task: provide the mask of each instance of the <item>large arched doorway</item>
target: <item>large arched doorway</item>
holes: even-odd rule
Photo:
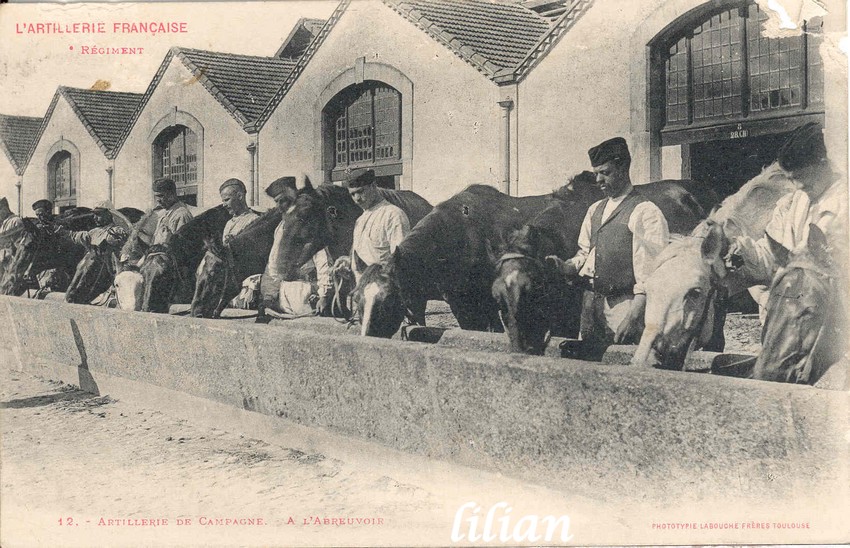
[[[153,141],[153,178],[168,177],[176,183],[177,193],[181,200],[188,205],[197,206],[199,202],[200,183],[198,175],[198,151],[201,145],[197,134],[188,127],[181,125],[173,125],[161,131]]]
[[[51,156],[47,166],[48,184],[48,196],[60,213],[68,209],[75,207],[77,203],[77,184],[76,175],[77,171],[73,169],[72,163],[73,161],[72,154],[66,150],[60,150]]]
[[[401,149],[401,121],[402,96],[395,88],[378,81],[366,81],[345,88],[334,96],[322,110],[325,150],[333,152],[324,156],[325,179],[334,182],[344,181],[348,172],[353,169],[370,168],[375,170],[378,185],[385,188],[398,188],[403,169]]]
[[[773,160],[788,131],[808,121],[824,119],[823,66],[818,50],[821,40],[822,22],[818,19],[806,22],[800,35],[775,38],[764,36],[763,23],[769,16],[750,0],[723,3],[713,2],[668,26],[651,44],[652,62],[650,93],[654,100],[650,125],[662,147],[680,147],[683,176],[707,182],[723,195],[731,194]]]

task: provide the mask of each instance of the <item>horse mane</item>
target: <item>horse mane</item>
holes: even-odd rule
[[[433,210],[433,206],[429,202],[419,195],[412,191],[404,190],[380,189],[381,196],[391,204],[403,210],[408,218],[411,228],[417,224],[424,217]]]
[[[173,253],[185,254],[193,252],[193,248],[200,245],[206,235],[218,233],[218,238],[225,224],[220,221],[230,217],[224,205],[220,204],[202,212],[188,221],[175,232],[169,235],[166,240],[169,248]]]
[[[263,233],[279,224],[282,216],[277,208],[272,208],[262,214],[251,222],[231,240],[229,244],[232,250],[245,242],[253,241],[258,234]],[[220,242],[222,233],[218,233],[215,238]]]
[[[39,230],[37,225],[39,221],[38,219],[30,217],[23,217],[22,221],[25,231],[31,234],[37,234]]]
[[[575,202],[578,198],[586,196],[594,198],[590,201],[595,201],[601,198],[602,194],[595,185],[596,177],[592,172],[585,170],[570,177],[566,184],[552,191],[551,198],[565,202]]]
[[[759,237],[763,231],[778,200],[794,190],[794,185],[789,175],[779,165],[777,161],[763,168],[761,173],[744,184],[739,190],[722,201],[719,207],[708,217],[713,221],[724,226],[730,219],[743,230],[746,236]]]

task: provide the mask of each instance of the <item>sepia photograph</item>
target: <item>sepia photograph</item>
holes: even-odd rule
[[[850,209],[848,205],[848,4],[843,0],[288,0],[284,1],[0,3],[0,509],[2,547],[229,546],[477,546],[835,544],[850,543]]]

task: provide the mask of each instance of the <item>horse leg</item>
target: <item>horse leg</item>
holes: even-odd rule
[[[723,352],[725,345],[725,338],[724,329],[726,316],[727,304],[725,295],[718,294],[713,303],[714,310],[713,319],[714,319],[712,333],[710,338],[704,346],[704,350],[718,352]]]
[[[499,322],[499,332],[503,331],[498,314],[498,305],[490,295],[483,297],[469,291],[449,293],[446,299],[461,329],[479,331],[493,331],[493,322]]]

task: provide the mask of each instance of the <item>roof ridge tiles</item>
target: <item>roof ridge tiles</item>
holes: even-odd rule
[[[550,21],[531,10],[517,4],[503,4],[473,0],[383,0],[384,4],[423,30],[492,80],[506,68],[514,68],[537,46],[541,37],[549,32],[552,26]]]

